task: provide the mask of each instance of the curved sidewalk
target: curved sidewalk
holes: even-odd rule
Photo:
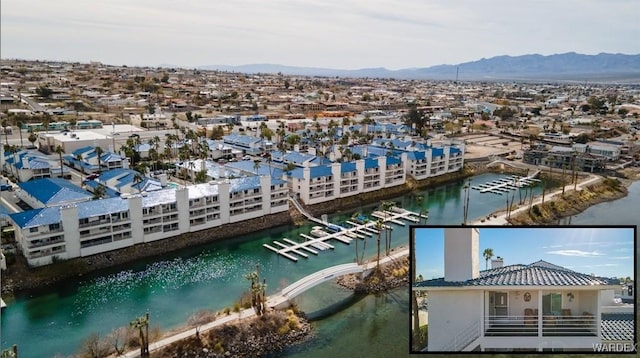
[[[500,214],[496,218],[492,218],[489,220],[481,221],[482,219],[474,221],[471,225],[475,225],[479,226],[484,225],[510,225],[506,219],[507,213],[505,212]],[[593,174],[591,174],[588,179],[580,182],[576,185],[576,189],[581,189],[587,186],[595,183],[603,179],[601,177]],[[529,206],[530,205],[526,204],[516,208],[511,211],[512,216],[528,210]],[[562,194],[562,189],[549,193],[545,193],[545,201],[550,200],[555,197]],[[538,196],[538,197],[534,199],[531,205],[538,205],[542,203],[542,196]],[[565,192],[568,191],[573,190],[574,185],[570,184],[565,186]]]
[[[255,316],[254,308],[248,308],[236,313],[232,313],[226,316],[216,319],[216,320],[200,326],[199,332],[204,333],[216,327],[238,320],[238,321]],[[149,351],[152,352],[159,350],[169,345],[189,337],[193,336],[197,333],[195,327],[184,331],[173,334],[158,341],[154,342],[149,345]],[[381,265],[405,256],[409,255],[409,248],[401,248],[391,253],[391,255],[379,258]],[[272,307],[277,306],[289,300],[291,298],[282,294],[282,291],[268,297],[267,302],[267,307]],[[136,349],[126,353],[121,357],[134,358],[140,356],[140,350]],[[360,266],[365,270],[372,268],[375,263],[368,262]],[[328,268],[319,271],[304,277],[313,276],[320,272],[327,270]]]

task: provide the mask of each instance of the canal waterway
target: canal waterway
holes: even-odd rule
[[[354,261],[356,244],[346,245],[335,241],[335,250],[327,251],[295,263],[264,248],[262,244],[285,238],[298,241],[300,233],[309,234],[311,224],[299,227],[283,226],[220,242],[187,249],[87,276],[50,291],[31,295],[17,296],[2,313],[2,349],[18,343],[21,357],[45,357],[71,354],[77,351],[84,339],[92,333],[104,335],[149,311],[152,325],[166,331],[183,325],[189,316],[203,309],[219,311],[232,306],[247,288],[249,282],[243,277],[259,263],[261,276],[267,279],[268,295],[309,274],[326,267]],[[354,352],[353,356],[372,355],[394,356],[398,353],[407,352],[409,321],[407,289],[395,290],[387,294],[350,300],[351,293],[333,283],[325,283],[300,296],[298,304],[307,312],[316,312],[319,319],[314,322],[318,335],[314,340],[287,353],[292,356],[319,356],[334,355],[329,345],[342,348],[341,355],[347,351]],[[463,221],[464,191],[462,181],[392,199],[407,209],[419,211],[417,196],[425,196],[423,208],[429,211],[429,223],[458,225]],[[506,195],[483,194],[471,189],[468,221],[485,217],[491,213],[506,206]],[[354,212],[369,214],[376,206],[372,205],[329,215],[330,222],[339,223],[351,217]],[[408,243],[408,227],[391,224],[394,228],[392,235],[393,248]],[[505,176],[489,173],[472,178],[471,185],[481,184]],[[366,257],[376,255],[376,237],[367,239]],[[326,307],[334,307],[337,312],[328,314]],[[539,194],[540,189],[536,188],[533,194]]]
[[[627,196],[617,200],[603,203],[593,206],[578,214],[570,218],[566,218],[561,221],[561,224],[582,225],[640,225],[640,181],[636,181],[629,186]]]

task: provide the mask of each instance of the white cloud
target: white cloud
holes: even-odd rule
[[[637,15],[640,11],[640,1],[575,0],[557,1],[548,0],[528,1],[487,0],[474,2],[455,0],[405,0],[401,2],[386,0],[278,0],[268,1],[248,0],[226,1],[164,0],[97,0],[86,2],[71,0],[2,0],[0,42],[2,57],[49,59],[57,58],[80,61],[95,60],[116,64],[149,64],[170,63],[182,66],[213,64],[278,63],[293,65],[341,68],[383,67],[394,68],[427,66],[446,63],[452,64],[500,55],[548,54],[572,51],[591,54],[602,52],[639,53],[640,44],[635,38],[640,31]]]
[[[588,252],[590,251],[574,250],[557,250],[555,251],[550,251],[546,252],[549,254],[553,254],[565,256],[588,257],[603,256],[604,254],[594,251]]]

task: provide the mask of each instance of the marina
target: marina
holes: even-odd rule
[[[540,169],[534,173],[526,177],[515,176],[515,175],[505,178],[496,179],[489,182],[472,186],[471,188],[480,192],[481,193],[489,193],[501,195],[508,192],[532,185],[540,181],[540,179],[535,178],[540,174]]]
[[[350,221],[345,222],[352,227],[347,228],[318,219],[314,218],[313,222],[322,223],[322,226],[313,226],[308,236],[307,234],[299,234],[306,241],[300,242],[296,242],[287,238],[280,239],[284,242],[277,241],[273,241],[273,245],[265,243],[264,247],[292,261],[297,262],[300,257],[308,259],[309,255],[305,251],[318,256],[318,251],[324,251],[335,247],[327,243],[327,241],[334,239],[348,245],[354,240],[364,239],[368,236],[372,236],[381,232],[372,226],[377,225],[377,220],[361,223],[357,223]],[[420,221],[419,217],[426,217],[422,215],[397,207],[392,207],[390,211],[374,211],[371,216],[385,222],[389,222],[401,226],[407,225],[403,220],[415,223]],[[393,227],[383,224],[381,228],[391,230]]]

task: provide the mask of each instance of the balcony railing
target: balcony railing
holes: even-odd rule
[[[542,315],[542,336],[597,336],[597,321],[593,315],[571,316]],[[526,316],[489,316],[485,317],[484,328],[485,336],[539,336],[538,316],[528,315]]]

